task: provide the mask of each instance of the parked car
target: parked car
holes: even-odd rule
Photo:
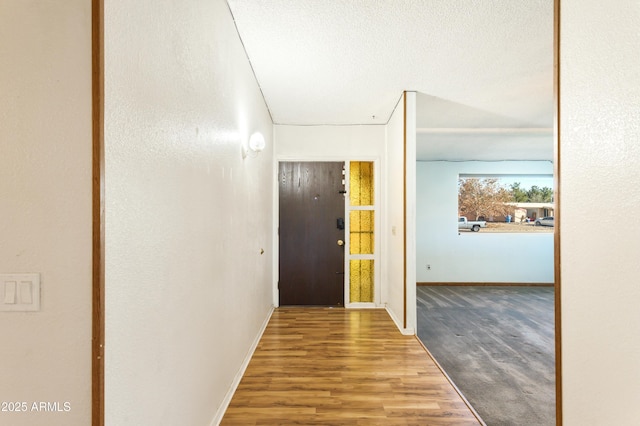
[[[466,217],[459,217],[458,228],[459,229],[469,229],[473,232],[478,232],[481,228],[485,228],[486,226],[486,221],[468,221]]]
[[[554,217],[543,217],[535,220],[535,225],[538,226],[548,226],[553,227],[554,225]]]

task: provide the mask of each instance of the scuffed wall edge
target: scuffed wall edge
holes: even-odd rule
[[[220,424],[236,390],[247,368],[258,345],[270,320],[275,308],[272,306],[267,315],[253,343],[250,348],[229,389],[210,424],[210,426],[216,426]]]

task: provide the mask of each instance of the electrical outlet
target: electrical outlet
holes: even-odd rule
[[[431,265],[429,264],[427,264],[426,267],[427,270],[431,270]]]

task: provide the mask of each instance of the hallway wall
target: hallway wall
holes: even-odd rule
[[[640,414],[640,287],[638,278],[640,274],[640,223],[634,216],[640,209],[640,143],[640,31],[640,6],[636,0],[618,0],[614,6],[597,0],[561,0],[561,133],[560,212],[562,292],[563,396],[565,425],[637,425]],[[594,213],[594,203],[604,208],[602,214]]]
[[[406,194],[415,193],[415,188],[408,185],[415,182],[415,146],[415,92],[408,92],[403,94],[386,128],[387,148],[387,166],[386,195],[385,204],[387,208],[384,225],[384,232],[387,242],[384,246],[388,266],[385,273],[387,300],[387,308],[399,328],[406,334],[414,334],[416,326],[415,279],[415,216],[415,197],[407,197],[406,253],[405,249],[405,160],[407,165]],[[405,154],[405,127],[406,125],[407,151]],[[406,292],[405,289],[405,256],[406,260]],[[405,323],[405,305],[407,310]]]
[[[106,306],[106,425],[209,425],[221,416],[228,391],[271,309],[272,245],[272,122],[238,36],[225,1],[117,0],[105,2]],[[266,151],[243,158],[242,146],[254,131],[260,131],[266,139]]]
[[[0,424],[16,426],[88,425],[91,420],[91,327],[92,198],[91,177],[92,168],[91,65],[91,2],[86,0],[45,1],[1,0],[0,8],[0,273],[39,273],[41,280],[41,308],[39,312],[0,312],[0,402],[25,404],[26,411],[13,411],[11,406],[0,407]],[[40,401],[53,410],[40,411]]]
[[[276,147],[275,154],[277,158],[321,160],[330,161],[335,159],[340,160],[347,158],[357,159],[362,158],[383,157],[385,144],[385,125],[319,126],[274,125],[274,134]]]

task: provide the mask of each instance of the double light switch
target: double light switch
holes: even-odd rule
[[[28,273],[30,274],[0,274],[0,311],[40,311],[40,274]]]

